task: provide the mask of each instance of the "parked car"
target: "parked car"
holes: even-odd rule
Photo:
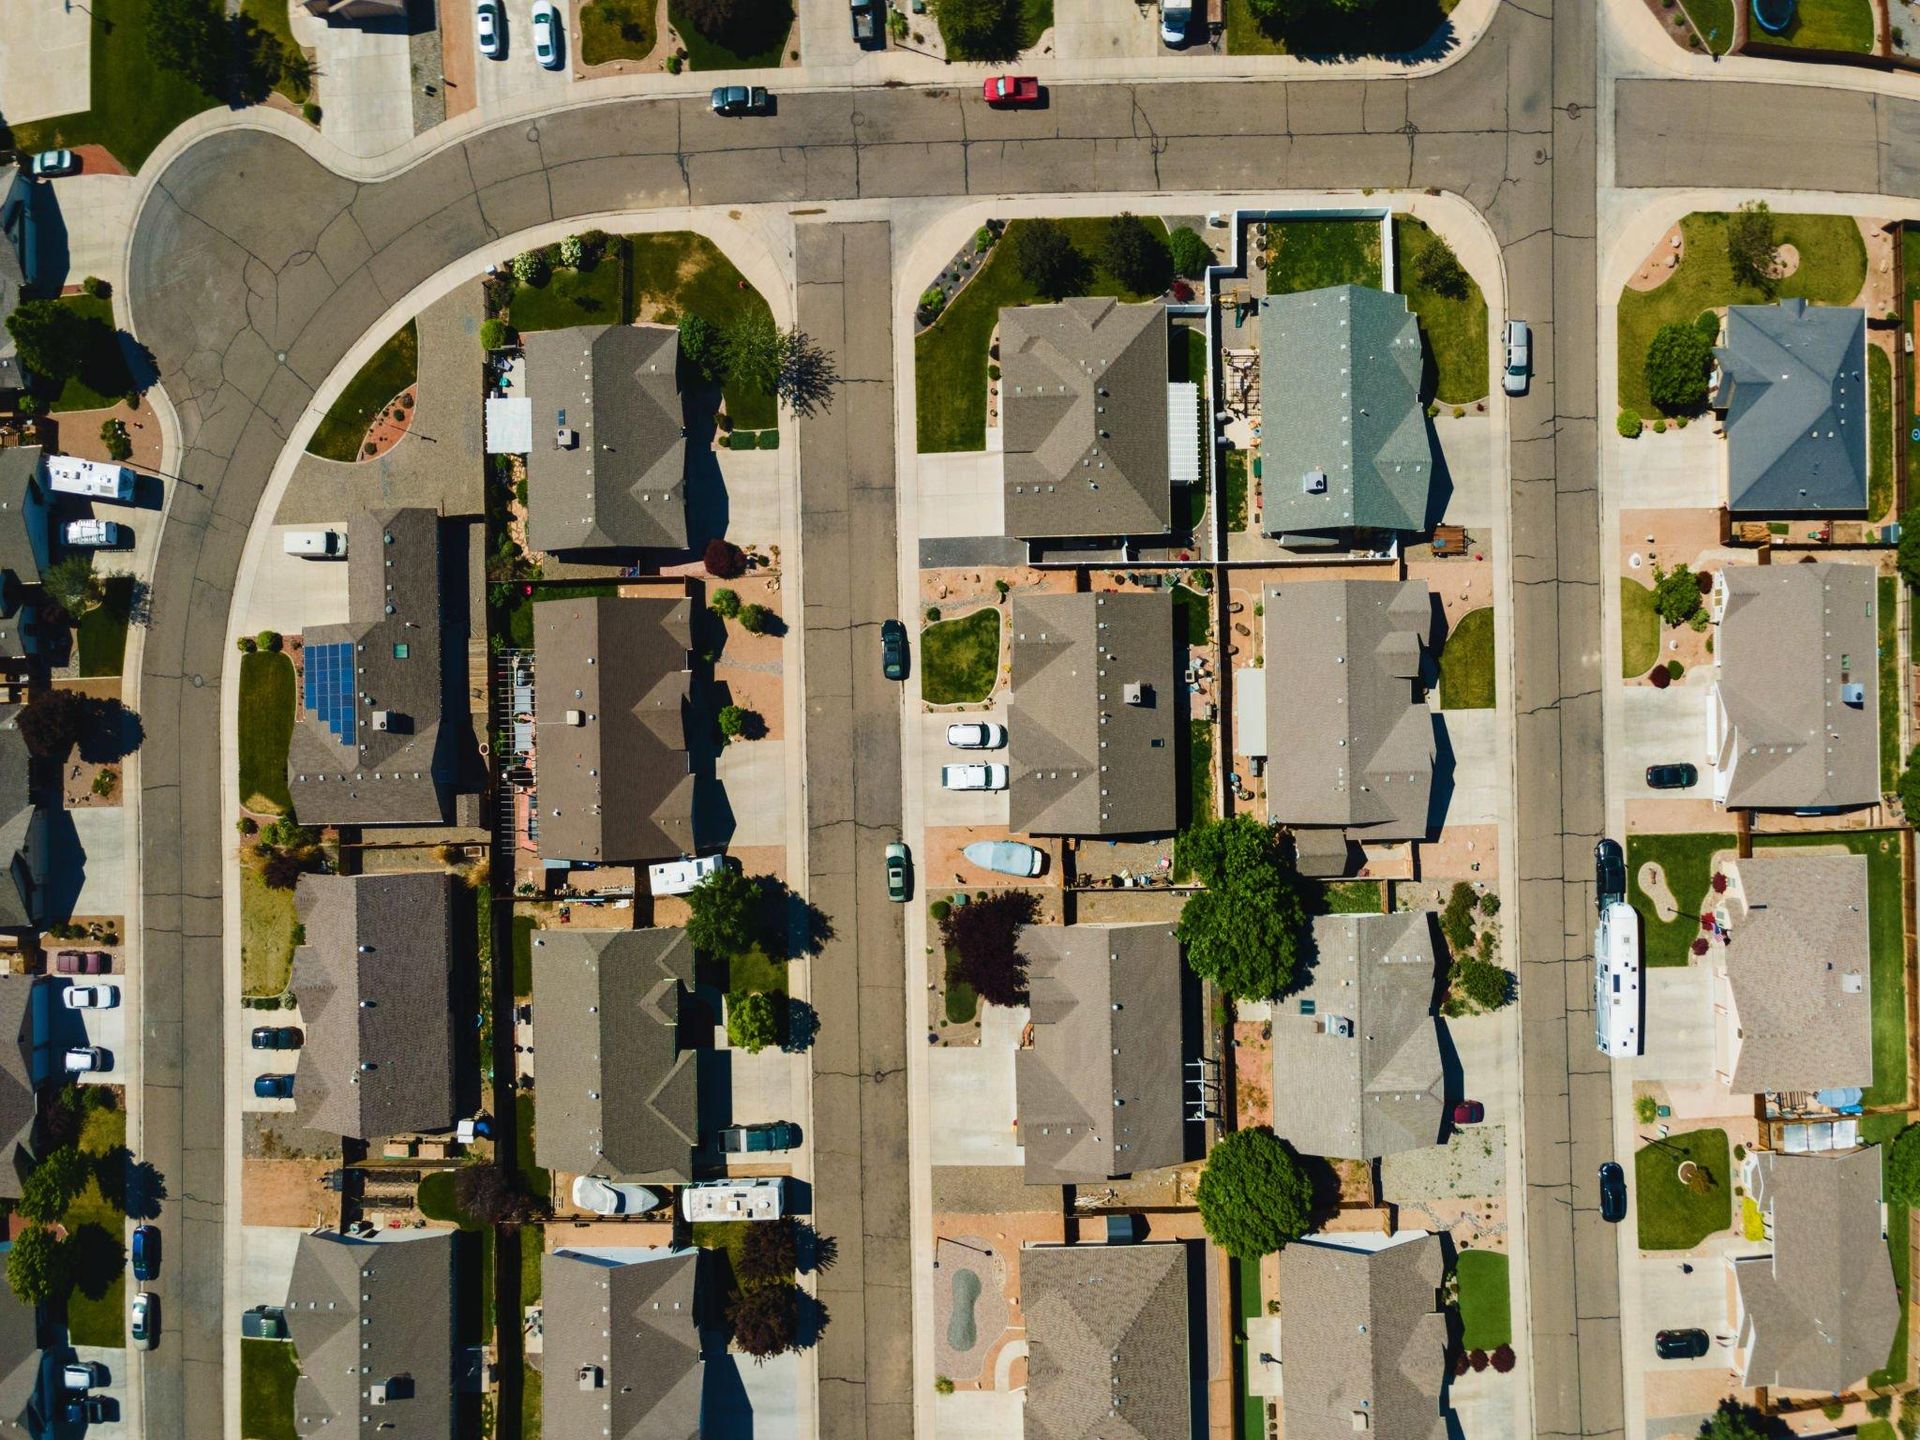
[[[69,520],[63,528],[63,537],[66,545],[75,548],[118,548],[123,544],[124,527],[114,521],[91,518]]]
[[[1509,395],[1517,396],[1525,394],[1528,388],[1530,367],[1530,330],[1526,322],[1510,319],[1504,326],[1504,340],[1506,360],[1503,378],[1503,389]]]
[[[888,680],[901,681],[907,679],[908,667],[908,642],[905,627],[899,619],[889,619],[882,624],[881,631],[883,673]]]
[[[135,1346],[144,1349],[151,1349],[156,1342],[159,1322],[157,1298],[149,1292],[142,1291],[136,1294],[131,1304],[130,1317],[130,1339]]]
[[[905,844],[897,841],[888,843],[885,852],[887,887],[890,900],[897,902],[907,901],[909,890],[909,853]]]
[[[983,99],[991,106],[1020,106],[1038,104],[1041,95],[1040,84],[1035,76],[1000,75],[988,77],[983,83]]]
[[[970,749],[996,749],[1006,746],[1008,737],[1006,728],[999,724],[984,722],[962,722],[949,725],[946,733],[948,746],[955,748]]]
[[[109,1374],[106,1366],[99,1362],[75,1360],[64,1363],[62,1369],[61,1382],[64,1389],[84,1394],[88,1390],[97,1386],[103,1387],[109,1383]]]
[[[959,791],[984,790],[999,791],[1007,788],[1009,777],[1008,767],[1001,764],[965,764],[945,766],[941,769],[941,783],[944,789]]]
[[[256,1097],[266,1099],[292,1099],[294,1091],[294,1076],[286,1073],[265,1073],[255,1077],[253,1089]]]
[[[302,1029],[291,1026],[259,1026],[252,1029],[250,1038],[251,1048],[257,1050],[276,1051],[297,1050],[302,1047],[304,1038]]]
[[[117,1418],[115,1403],[108,1396],[88,1395],[70,1395],[63,1408],[63,1419],[68,1425],[85,1426],[108,1423]]]
[[[47,178],[75,173],[80,169],[79,158],[69,149],[55,149],[37,153],[33,156],[30,165],[32,175],[37,178]]]
[[[1484,1118],[1484,1107],[1481,1101],[1463,1099],[1455,1103],[1452,1109],[1452,1120],[1455,1125],[1468,1125],[1481,1123]]]
[[[551,0],[535,0],[532,12],[532,29],[535,58],[542,67],[556,71],[562,67],[561,40],[562,27],[558,10]]]
[[[108,1009],[117,1007],[120,1002],[119,990],[115,985],[103,984],[102,985],[70,986],[62,991],[62,1004],[69,1009]]]
[[[132,1235],[130,1251],[133,1276],[136,1281],[144,1283],[152,1280],[157,1273],[160,1261],[160,1233],[156,1225],[142,1224],[135,1228]]]
[[[1691,1359],[1704,1357],[1708,1353],[1710,1342],[1707,1332],[1698,1328],[1656,1331],[1655,1350],[1658,1359]]]
[[[94,975],[110,973],[110,959],[105,952],[63,950],[56,953],[56,973],[68,975]]]
[[[851,0],[851,28],[856,43],[863,49],[873,47],[878,37],[878,29],[873,4],[868,0]]]
[[[1160,0],[1160,31],[1163,44],[1171,48],[1182,48],[1186,43],[1192,12],[1189,0]]]
[[[1010,841],[976,841],[964,847],[963,854],[970,863],[993,872],[1022,877],[1033,877],[1042,873],[1045,862],[1045,852],[1027,843]]]
[[[105,1049],[95,1046],[85,1047],[70,1047],[65,1051],[64,1066],[66,1073],[71,1075],[103,1071],[111,1068],[112,1058]]]
[[[1603,1162],[1598,1171],[1601,1216],[1607,1223],[1618,1223],[1624,1219],[1627,1211],[1627,1194],[1622,1167],[1616,1161]]]
[[[612,1182],[595,1176],[580,1176],[575,1179],[571,1192],[574,1206],[607,1216],[642,1214],[658,1207],[663,1201],[656,1191],[641,1185]]]
[[[761,115],[767,113],[769,106],[769,92],[761,87],[723,86],[712,89],[710,103],[713,113],[723,116]]]
[[[476,11],[476,32],[478,49],[483,56],[492,59],[500,59],[503,53],[504,18],[497,0],[478,0]]]
[[[1674,763],[1649,766],[1645,773],[1646,784],[1653,789],[1685,789],[1693,787],[1698,781],[1698,769],[1691,763]]]
[[[1597,905],[1602,912],[1610,903],[1625,901],[1626,879],[1622,849],[1618,842],[1610,838],[1602,838],[1595,846],[1596,888]]]
[[[301,558],[326,559],[346,559],[348,554],[348,536],[344,531],[328,530],[302,530],[287,532],[283,537],[284,554]]]
[[[720,1147],[723,1154],[743,1154],[766,1153],[790,1150],[800,1142],[798,1128],[789,1122],[768,1122],[754,1125],[727,1127],[719,1132]]]

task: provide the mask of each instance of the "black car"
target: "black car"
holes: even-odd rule
[[[1696,1328],[1657,1331],[1655,1338],[1655,1349],[1657,1357],[1663,1359],[1694,1359],[1704,1357],[1708,1352],[1710,1342],[1706,1331]]]
[[[1610,838],[1602,838],[1596,845],[1594,853],[1596,872],[1596,898],[1598,907],[1602,910],[1611,903],[1625,901],[1626,881],[1623,853],[1620,844]]]
[[[907,631],[899,619],[889,619],[882,624],[881,631],[883,673],[888,680],[901,681],[907,679],[908,659]]]
[[[251,1030],[251,1048],[258,1050],[297,1050],[303,1045],[303,1033],[298,1027],[284,1026],[259,1026]]]
[[[1625,1218],[1627,1210],[1627,1194],[1622,1167],[1616,1162],[1609,1161],[1602,1164],[1598,1171],[1600,1194],[1600,1214],[1607,1223],[1618,1223]]]
[[[1645,773],[1645,781],[1649,788],[1658,790],[1691,788],[1698,783],[1698,771],[1695,765],[1684,763],[1649,766]]]
[[[769,107],[769,95],[767,90],[761,87],[733,86],[715,87],[710,96],[710,106],[714,114],[728,117],[766,114]]]

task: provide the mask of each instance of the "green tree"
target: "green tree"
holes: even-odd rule
[[[1472,887],[1464,882],[1456,882],[1452,888],[1440,918],[1440,928],[1450,951],[1457,957],[1471,952],[1474,936],[1474,916],[1476,908],[1476,897]]]
[[[33,700],[20,711],[16,723],[20,734],[32,754],[45,759],[64,760],[85,732],[90,716],[88,699],[76,690],[53,688]]]
[[[17,1209],[28,1219],[44,1223],[56,1221],[65,1213],[75,1197],[84,1189],[92,1173],[90,1162],[73,1145],[64,1145],[50,1151],[36,1164],[23,1183]]]
[[[1011,254],[1019,274],[1037,293],[1050,300],[1057,300],[1071,293],[1076,286],[1085,263],[1065,228],[1053,219],[1038,218],[1021,221],[1011,229]]]
[[[1735,279],[1765,291],[1771,291],[1778,246],[1772,212],[1765,201],[1748,201],[1729,217],[1727,232],[1728,257]]]
[[[957,59],[1009,59],[1017,50],[1014,20],[1009,0],[932,0],[932,6],[946,50]]]
[[[89,553],[76,551],[65,556],[42,573],[42,585],[45,593],[71,617],[76,619],[100,605],[104,598],[104,584],[94,571]]]
[[[1671,626],[1686,624],[1701,609],[1702,601],[1696,577],[1687,565],[1683,563],[1665,571],[1655,565],[1654,607],[1661,619]]]
[[[1722,1400],[1714,1414],[1702,1422],[1698,1433],[1702,1440],[1767,1440],[1771,1432],[1766,1418],[1758,1411],[1729,1397]]]
[[[737,592],[729,588],[721,587],[715,590],[710,601],[710,609],[723,619],[730,619],[739,616],[742,607]]]
[[[7,332],[13,340],[21,367],[51,388],[57,388],[80,369],[87,345],[85,320],[75,308],[49,298],[22,301],[6,319]]]
[[[1292,981],[1306,925],[1305,906],[1293,867],[1275,831],[1245,813],[1193,827],[1182,839],[1185,857],[1207,888],[1187,901],[1177,926],[1190,968],[1235,998],[1264,999],[1282,993]]]
[[[1920,1125],[1910,1125],[1901,1131],[1889,1150],[1886,1161],[1886,1187],[1890,1197],[1906,1205],[1920,1205]]]
[[[1175,274],[1194,280],[1202,277],[1206,269],[1215,263],[1214,253],[1203,237],[1190,227],[1183,226],[1173,229],[1168,238],[1169,251]]]
[[[1197,1188],[1197,1205],[1208,1236],[1237,1259],[1254,1259],[1277,1250],[1306,1232],[1311,1216],[1312,1186],[1289,1147],[1266,1128],[1237,1130],[1220,1140],[1209,1154]]]
[[[737,618],[742,628],[753,634],[764,634],[771,628],[774,618],[773,613],[766,607],[757,603],[748,603],[739,608]]]
[[[780,1038],[780,1015],[774,999],[765,992],[736,992],[729,997],[726,1024],[728,1039],[731,1046],[756,1054],[769,1045],[777,1044]]]
[[[1108,218],[1102,234],[1101,258],[1108,271],[1129,290],[1141,294],[1160,294],[1171,283],[1173,263],[1168,242],[1158,229],[1129,211]]]
[[[1902,532],[1897,555],[1898,569],[1909,586],[1920,587],[1920,502],[1908,508],[1900,517]]]
[[[721,734],[729,739],[747,737],[758,717],[755,712],[736,704],[727,704],[720,709],[717,716],[717,724]]]
[[[1900,774],[1896,788],[1909,824],[1920,824],[1920,746],[1916,746],[1908,755],[1905,767]]]
[[[228,83],[228,31],[223,8],[211,0],[150,0],[146,8],[146,52],[157,65],[186,77],[203,90],[221,94]]]
[[[1418,279],[1435,293],[1451,298],[1464,298],[1468,292],[1470,281],[1469,276],[1451,248],[1436,239],[1418,254],[1413,268]]]
[[[704,878],[687,896],[691,912],[686,928],[695,948],[715,957],[729,957],[749,949],[760,937],[761,908],[760,890],[755,881],[733,865],[727,864]]]
[[[1712,343],[1693,325],[1675,321],[1662,326],[1649,346],[1645,363],[1645,374],[1650,395],[1657,407],[1669,414],[1687,414],[1699,411],[1706,402],[1708,381],[1713,355]]]
[[[727,341],[720,329],[703,316],[689,313],[681,318],[678,324],[680,355],[690,374],[707,385],[718,384],[725,378],[727,367]]]
[[[1450,981],[1456,991],[1480,1010],[1490,1011],[1504,1007],[1512,997],[1512,974],[1504,968],[1477,955],[1461,955],[1453,962]]]
[[[63,1294],[71,1285],[73,1262],[69,1243],[56,1237],[53,1231],[38,1225],[31,1225],[13,1242],[7,1257],[7,1276],[9,1287],[22,1303],[30,1305],[45,1304]]]
[[[724,371],[735,383],[765,394],[774,394],[780,378],[782,352],[782,335],[765,309],[753,309],[734,321],[725,332]]]
[[[101,423],[100,438],[111,460],[122,463],[132,456],[132,446],[125,422],[117,418],[110,418]]]

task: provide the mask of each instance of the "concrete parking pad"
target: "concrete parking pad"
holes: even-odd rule
[[[332,525],[274,526],[272,538],[263,551],[257,581],[243,599],[244,611],[237,627],[247,634],[269,629],[294,636],[306,627],[345,623],[348,618],[348,562],[306,559],[284,553],[284,536],[297,530],[334,527],[344,532],[347,517],[344,513]]]
[[[1014,1123],[1017,1113],[1014,1054],[1030,1012],[1024,1007],[1008,1008],[984,1004],[980,1008],[981,1033],[979,1046],[942,1047],[929,1053],[930,1152],[932,1165],[1019,1165],[1024,1160]]]
[[[1446,799],[1442,820],[1447,827],[1494,824],[1499,820],[1506,770],[1502,760],[1496,709],[1435,711],[1439,729],[1453,755],[1452,792]]]
[[[1638,685],[1623,687],[1619,693],[1623,743],[1615,762],[1616,784],[1628,799],[1710,797],[1711,781],[1706,755],[1707,717],[1711,694],[1710,677],[1704,673],[1690,674],[1683,683],[1663,690]],[[1692,762],[1700,771],[1696,785],[1683,790],[1652,791],[1645,783],[1645,771],[1650,765]]]
[[[131,837],[131,823],[128,812],[119,806],[69,809],[66,813],[71,819],[83,869],[79,888],[70,908],[73,914],[95,916],[127,916],[129,900],[129,880],[127,855]]]
[[[305,1231],[291,1227],[246,1225],[240,1228],[240,1257],[234,1294],[242,1309],[257,1305],[285,1305],[298,1244]]]
[[[1631,440],[1610,432],[1602,442],[1614,448],[1612,474],[1619,480],[1617,502],[1620,509],[1711,509],[1723,502],[1725,489],[1725,443],[1715,424],[1699,420],[1686,428],[1657,435],[1649,431]]]
[[[716,759],[716,772],[732,816],[733,832],[725,841],[730,846],[784,846],[787,834],[786,793],[786,741],[776,739],[730,742]]]
[[[1434,419],[1434,430],[1452,488],[1445,500],[1441,516],[1442,522],[1477,529],[1491,529],[1497,520],[1495,473],[1505,474],[1499,452],[1500,437],[1489,415],[1470,412],[1457,421],[1448,415]]]
[[[15,28],[9,44],[0,47],[0,96],[5,96],[4,117],[12,125],[85,111],[91,106],[90,68],[91,12],[85,5],[42,5],[33,6],[30,22],[25,10],[14,12]]]
[[[535,59],[532,22],[533,0],[501,0],[505,16],[505,50],[500,59],[489,59],[475,52],[475,87],[482,109],[523,108],[528,101],[558,104],[566,101],[574,60],[572,35],[562,35],[562,69],[545,70]],[[463,6],[446,11],[447,23],[473,28],[473,7]],[[568,29],[571,7],[561,3],[562,27]]]
[[[86,172],[55,181],[53,195],[67,232],[67,282],[75,283],[89,275],[113,278],[120,268],[125,239],[133,221],[133,208],[141,193],[140,182],[126,175]],[[0,94],[9,93],[4,61],[0,59]],[[16,47],[20,53],[27,53],[27,47]]]
[[[951,538],[1001,534],[1004,529],[1004,498],[1000,452],[995,449],[986,451],[923,454],[916,457],[919,506],[918,526],[921,539]]]
[[[936,1396],[934,1403],[935,1429],[941,1440],[1007,1440],[1022,1433],[1026,1391],[962,1391]]]
[[[353,156],[379,156],[409,142],[414,135],[410,46],[406,34],[345,24],[322,27],[317,36],[317,67],[324,97],[322,133]]]
[[[1670,1086],[1710,1084],[1714,1075],[1714,1033],[1709,971],[1703,963],[1680,967],[1651,967],[1644,973],[1644,1049],[1641,1056],[1630,1062],[1635,1079],[1664,1081]]]
[[[129,1390],[128,1353],[124,1348],[93,1346],[75,1346],[74,1359],[104,1366],[108,1377],[106,1384],[90,1386],[88,1394],[109,1400],[109,1410],[114,1418],[104,1423],[87,1425],[83,1431],[88,1440],[117,1440],[132,1433],[126,1420]]]

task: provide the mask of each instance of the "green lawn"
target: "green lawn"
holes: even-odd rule
[[[1382,285],[1381,225],[1377,219],[1336,219],[1280,220],[1269,224],[1266,284],[1268,294],[1285,294],[1349,283],[1378,288]]]
[[[785,960],[769,955],[761,945],[757,944],[731,957],[728,962],[727,992],[755,991],[765,993],[786,993],[788,984],[788,966]]]
[[[241,890],[243,994],[250,996],[277,996],[287,991],[297,919],[293,892],[269,888],[252,865],[241,866]]]
[[[540,1440],[542,1433],[542,1423],[543,1373],[532,1365],[523,1361],[522,1368],[522,1386],[520,1440]]]
[[[1886,517],[1894,504],[1892,385],[1892,366],[1886,352],[1871,342],[1868,346],[1870,473],[1868,520],[1876,522]]]
[[[1784,43],[1794,47],[1866,54],[1872,52],[1875,32],[1875,21],[1869,0],[1798,0],[1793,18],[1784,34],[1772,35],[1755,29],[1752,39],[1769,43]]]
[[[1895,788],[1902,757],[1900,742],[1900,672],[1897,627],[1897,578],[1882,575],[1877,581],[1877,610],[1880,761],[1883,790],[1890,792]]]
[[[976,703],[985,700],[993,691],[999,668],[1000,614],[991,604],[958,619],[946,619],[924,626],[920,638],[920,676],[923,699],[932,704]]]
[[[456,1167],[431,1170],[422,1177],[416,1191],[416,1204],[424,1218],[455,1225],[464,1230],[480,1230],[486,1228],[459,1205],[455,1193]]]
[[[516,648],[534,648],[533,608],[536,604],[560,600],[610,596],[617,594],[618,586],[613,582],[582,582],[570,584],[537,585],[530,596],[517,587],[505,616],[509,643]]]
[[[1861,1137],[1864,1143],[1882,1145],[1883,1191],[1887,1198],[1887,1243],[1899,1300],[1899,1317],[1886,1368],[1869,1375],[1869,1384],[1876,1388],[1886,1388],[1906,1382],[1909,1336],[1909,1315],[1910,1251],[1909,1242],[1910,1208],[1893,1199],[1884,1187],[1884,1170],[1891,1143],[1907,1123],[1906,1116],[1897,1112],[1863,1116],[1861,1123]],[[1865,1438],[1870,1432],[1863,1426],[1858,1434]]]
[[[80,1277],[67,1299],[68,1334],[72,1344],[115,1347],[125,1345],[126,1273],[124,1241],[126,1218],[122,1205],[103,1192],[97,1173],[70,1205],[60,1220],[81,1257],[79,1264]],[[123,1166],[127,1163],[125,1110],[92,1109],[87,1115],[79,1143],[80,1150],[101,1165]],[[111,1187],[114,1195],[124,1194],[124,1175]]]
[[[1249,490],[1248,452],[1238,449],[1226,451],[1224,466],[1224,500],[1226,528],[1228,532],[1244,532],[1247,527],[1247,502]]]
[[[1381,882],[1373,879],[1330,883],[1322,886],[1323,912],[1329,914],[1379,914],[1382,909]]]
[[[532,937],[535,926],[532,917],[514,916],[512,925],[514,995],[518,998],[532,996]]]
[[[347,462],[357,461],[368,429],[376,415],[418,379],[418,341],[416,324],[410,320],[374,353],[336,399],[320,423],[308,445],[308,453],[331,460]]]
[[[1681,0],[1683,8],[1698,30],[1703,44],[1709,53],[1724,54],[1728,52],[1735,34],[1735,15],[1732,0]]]
[[[1794,245],[1801,256],[1797,270],[1775,286],[1773,295],[1734,279],[1726,250],[1727,216],[1722,212],[1696,212],[1683,217],[1684,259],[1663,284],[1651,291],[1624,290],[1618,299],[1619,404],[1651,417],[1660,413],[1648,394],[1643,361],[1657,329],[1670,322],[1692,323],[1704,309],[1735,303],[1760,304],[1775,298],[1804,298],[1820,304],[1850,305],[1858,294],[1866,275],[1866,255],[1857,225],[1849,216],[1775,214],[1775,232],[1779,243]]]
[[[307,101],[311,96],[311,85],[304,78],[305,72],[303,52],[292,33],[287,0],[241,0],[241,13],[258,24],[261,31],[273,35],[279,42],[282,53],[288,62],[273,89],[296,105]]]
[[[1732,1175],[1726,1131],[1707,1129],[1672,1136],[1644,1147],[1635,1155],[1635,1184],[1638,1220],[1638,1243],[1642,1250],[1689,1250],[1731,1224]],[[1697,1193],[1679,1183],[1677,1166],[1687,1158],[1704,1168],[1711,1180],[1704,1193]]]
[[[77,371],[65,381],[63,388],[49,403],[53,412],[100,410],[119,404],[137,386],[122,349],[122,339],[115,325],[111,300],[80,294],[61,296],[60,304],[78,313],[88,324],[84,327]]]
[[[1483,1250],[1468,1250],[1459,1254],[1456,1261],[1463,1346],[1469,1350],[1491,1350],[1512,1341],[1509,1271],[1509,1258],[1506,1254]]]
[[[1188,755],[1188,823],[1192,825],[1212,820],[1215,816],[1212,763],[1214,756],[1213,725],[1202,719],[1190,719]]]
[[[1263,22],[1255,16],[1248,0],[1226,0],[1227,51],[1234,55],[1372,56],[1407,52],[1427,43],[1454,7],[1454,0],[1403,0],[1371,7],[1291,7],[1279,19]]]
[[[1733,834],[1629,834],[1626,844],[1628,898],[1638,912],[1642,923],[1644,962],[1649,966],[1677,966],[1689,963],[1691,943],[1701,934],[1699,920],[1709,888],[1712,856],[1719,851],[1733,851],[1736,842]],[[1650,861],[1660,863],[1677,907],[1677,918],[1664,924],[1658,919],[1652,900],[1641,888],[1638,877],[1641,866]]]
[[[1899,302],[1900,321],[1904,331],[1913,331],[1915,324],[1916,307],[1920,307],[1920,225],[1905,224],[1901,231],[1902,266],[1904,273],[1905,291]],[[1910,383],[1899,397],[1900,434],[1908,436],[1920,421],[1916,416],[1912,388]],[[1920,443],[1908,438],[1909,474],[1914,473],[1914,462],[1920,455]]]
[[[80,673],[84,677],[121,675],[135,582],[132,575],[116,574],[103,578],[103,602],[82,617],[77,628],[76,644]]]
[[[1184,585],[1174,585],[1173,596],[1177,618],[1176,637],[1183,633],[1187,644],[1193,646],[1205,646],[1210,634],[1210,606],[1209,597]]]
[[[652,52],[657,38],[654,31],[654,6],[644,0],[600,0],[579,9],[581,32],[581,60],[586,65],[591,66],[622,59],[643,60]]]
[[[1493,609],[1484,607],[1464,614],[1445,640],[1439,659],[1439,684],[1442,709],[1492,708],[1495,704],[1497,692]]]
[[[524,1224],[517,1227],[521,1262],[521,1299],[523,1306],[539,1303],[542,1293],[544,1244],[543,1227],[535,1224]]]
[[[740,7],[740,12],[751,17],[735,34],[728,36],[726,44],[703,35],[687,20],[679,0],[669,0],[668,19],[686,50],[688,68],[696,70],[772,68],[780,66],[794,15],[788,0],[756,0],[751,7]]]
[[[1464,293],[1455,297],[1435,291],[1419,278],[1421,258],[1427,251],[1451,249],[1422,222],[1401,215],[1394,220],[1395,269],[1400,289],[1419,320],[1433,368],[1434,397],[1442,403],[1459,405],[1483,399],[1489,392],[1488,311],[1482,291],[1469,275]]]
[[[975,274],[931,327],[916,335],[917,448],[922,453],[981,450],[985,445],[987,369],[990,342],[1002,308],[1043,302],[1043,298],[1020,276],[1007,242],[1024,222],[1015,220]],[[1117,297],[1128,302],[1154,298],[1125,289],[1097,260],[1107,217],[1083,217],[1058,220],[1088,262],[1078,294]],[[1148,223],[1164,229],[1163,222],[1149,218]]]
[[[978,997],[970,983],[962,977],[954,976],[944,981],[944,1011],[947,1022],[953,1024],[969,1024],[976,1017],[978,1006]]]
[[[535,1162],[535,1136],[536,1127],[534,1095],[523,1092],[515,1097],[516,1149],[518,1166],[527,1190],[536,1197],[547,1197],[551,1192],[550,1173]]]
[[[516,330],[525,333],[589,325],[624,323],[631,319],[624,287],[624,244],[616,240],[591,268],[554,267],[543,284],[516,283],[509,303],[508,317]]]
[[[1659,656],[1660,622],[1654,603],[1654,590],[1622,575],[1619,582],[1621,598],[1621,666],[1623,678],[1637,678],[1651,670]]]
[[[245,807],[263,813],[284,813],[292,810],[286,771],[295,711],[295,674],[290,658],[281,653],[257,652],[242,656],[238,709],[240,792]]]
[[[1240,1440],[1263,1440],[1267,1433],[1265,1397],[1249,1392],[1248,1382],[1250,1365],[1258,1358],[1249,1353],[1247,1341],[1247,1322],[1264,1314],[1260,1289],[1260,1269],[1258,1259],[1230,1259],[1234,1273],[1236,1300],[1233,1340],[1236,1351],[1234,1377],[1241,1413]]]
[[[734,264],[707,237],[687,231],[629,236],[627,262],[631,275],[631,297],[637,313],[661,323],[676,323],[682,314],[697,313],[723,331],[752,312],[771,314],[765,298],[747,282]],[[769,430],[778,424],[778,409],[773,395],[731,382],[724,386],[725,408],[736,429]]]
[[[243,1440],[296,1440],[293,1405],[295,1386],[300,1370],[291,1341],[245,1338],[241,1339],[241,1429]]]

